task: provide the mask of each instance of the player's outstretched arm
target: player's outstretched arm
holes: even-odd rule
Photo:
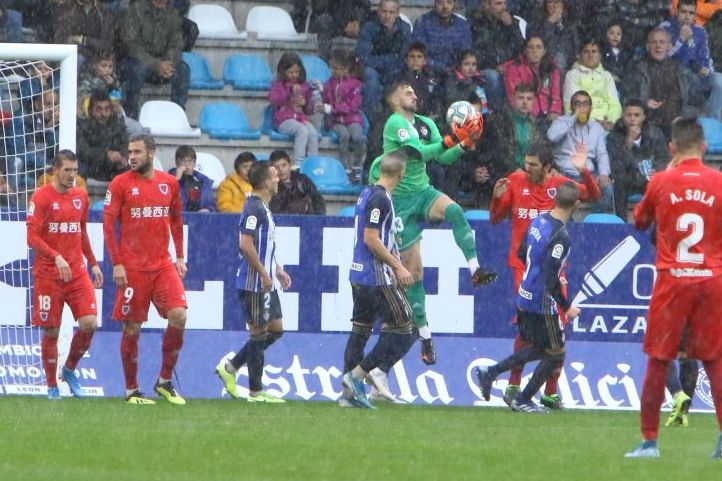
[[[494,186],[490,208],[490,223],[494,224],[498,224],[508,216],[511,210],[511,191],[508,189],[511,184],[511,180],[505,177],[497,180]]]

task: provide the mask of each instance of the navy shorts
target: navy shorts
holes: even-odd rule
[[[246,318],[246,322],[249,326],[258,327],[263,326],[276,319],[282,318],[282,312],[280,302],[277,291],[265,292],[259,292],[240,290],[239,293],[241,304],[245,312]]]
[[[521,337],[526,342],[540,348],[557,351],[563,350],[565,339],[563,329],[558,314],[546,314],[534,313],[517,309],[517,322]]]
[[[394,286],[369,286],[352,284],[353,306],[352,322],[373,325],[378,319],[390,326],[401,327],[411,323],[414,318],[405,291]]]

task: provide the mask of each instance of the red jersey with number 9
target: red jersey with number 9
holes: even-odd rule
[[[635,226],[640,229],[646,229],[655,221],[657,230],[657,251],[656,266],[658,271],[668,271],[673,277],[686,282],[701,282],[722,274],[722,173],[705,166],[700,159],[687,159],[680,162],[675,168],[655,174],[650,181],[643,197],[634,212]]]

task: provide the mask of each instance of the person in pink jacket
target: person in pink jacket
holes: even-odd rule
[[[363,132],[363,121],[360,109],[362,104],[361,81],[351,74],[355,62],[347,51],[335,51],[330,61],[332,76],[325,85],[323,91],[324,110],[327,115],[328,124],[338,136],[342,161],[346,169],[347,173],[351,174],[352,179],[356,178],[355,172],[360,174],[366,150],[367,139]]]
[[[293,157],[294,163],[298,168],[305,157],[318,154],[319,137],[316,129],[307,116],[314,112],[311,96],[311,90],[306,81],[306,72],[299,56],[294,53],[287,52],[282,55],[277,67],[277,79],[272,83],[269,95],[269,101],[273,109],[273,126],[280,133],[290,135],[293,139]]]
[[[539,36],[531,35],[526,40],[523,53],[516,59],[504,63],[504,80],[509,104],[513,107],[515,87],[519,84],[530,84],[535,87],[536,93],[531,113],[532,117],[537,118],[541,117],[550,122],[557,118],[563,111],[563,107],[561,95],[561,88],[560,73],[553,61],[547,54],[543,39]]]

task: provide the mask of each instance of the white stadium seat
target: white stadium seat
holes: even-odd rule
[[[226,176],[225,170],[220,160],[212,154],[203,152],[196,152],[197,157],[195,169],[213,180],[213,188],[217,189]]]
[[[179,105],[169,101],[152,100],[144,103],[140,112],[139,121],[143,127],[150,129],[150,133],[155,136],[168,137],[199,138],[201,134],[200,128],[192,129],[184,111]]]
[[[153,166],[155,170],[165,171],[164,170],[161,160],[157,157],[159,156],[155,155],[153,161]]]
[[[293,41],[306,40],[307,35],[296,32],[291,18],[288,12],[281,8],[272,6],[255,6],[249,11],[246,22],[246,28],[247,32],[255,33],[259,40]]]
[[[222,39],[228,39],[230,40],[247,38],[247,33],[238,31],[232,16],[228,10],[221,6],[206,4],[193,5],[188,14],[188,18],[197,24],[199,29],[199,38]]]

